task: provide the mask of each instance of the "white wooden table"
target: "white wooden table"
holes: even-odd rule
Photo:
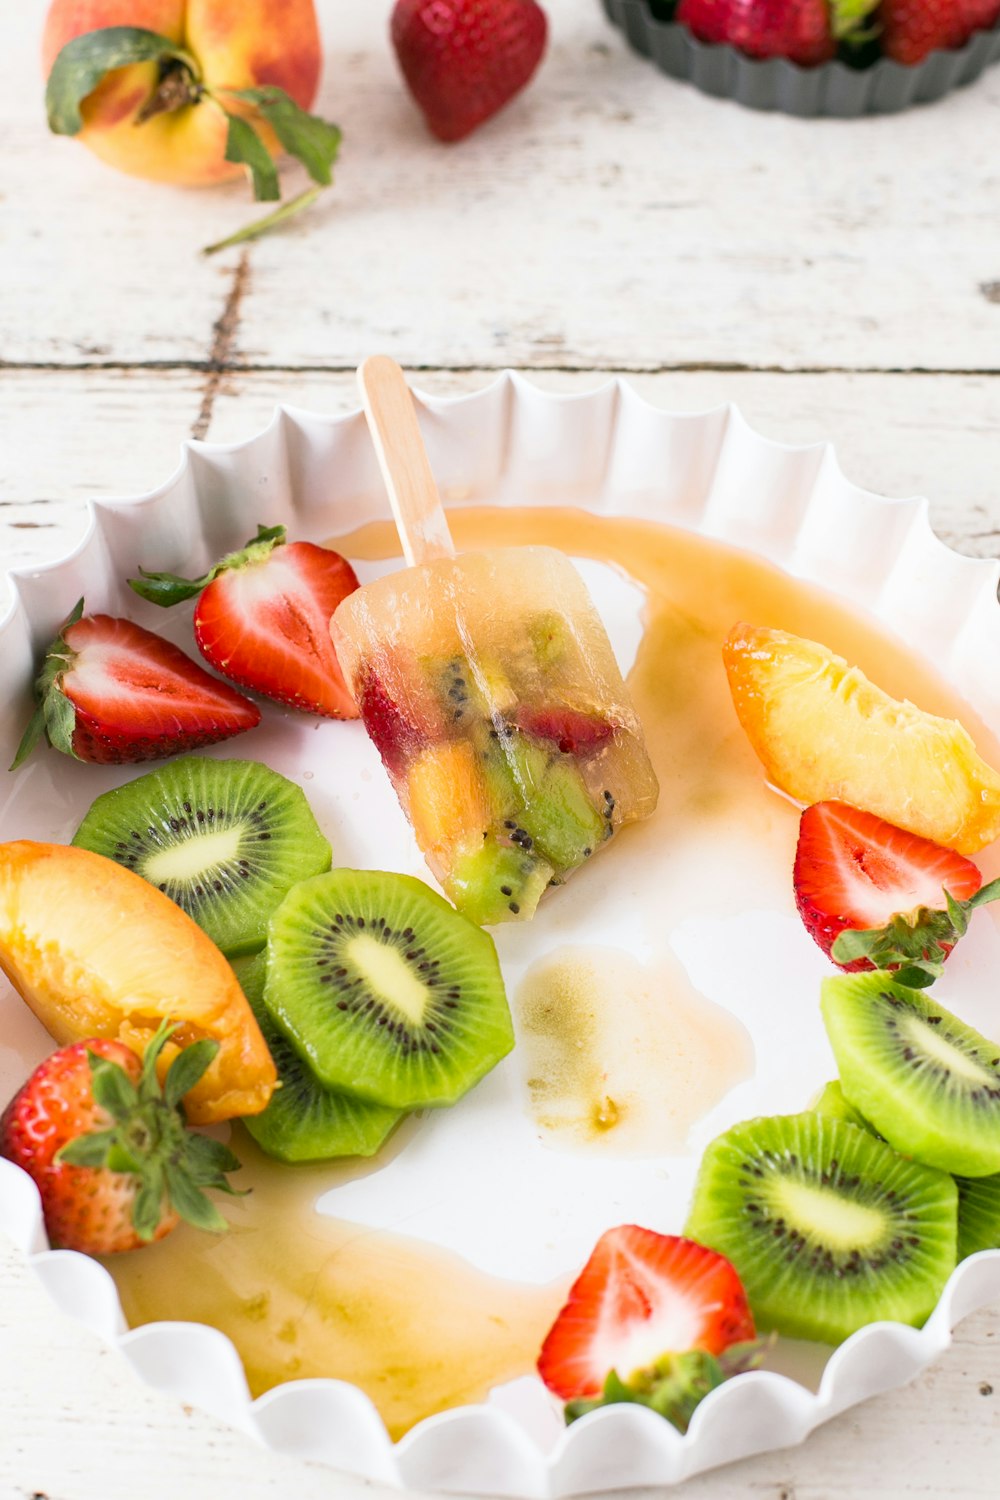
[[[430,141],[398,84],[384,30],[391,0],[320,3],[328,57],[320,107],[347,132],[336,190],[312,216],[275,238],[206,262],[196,250],[250,217],[244,189],[189,194],[115,176],[75,144],[46,135],[36,63],[43,0],[23,0],[5,16],[0,96],[0,561],[11,566],[55,559],[81,534],[88,497],[141,491],[168,475],[184,438],[239,439],[259,429],[277,400],[333,411],[354,405],[352,367],[374,349],[394,353],[428,390],[473,390],[508,363],[559,389],[582,389],[610,371],[629,371],[651,400],[686,410],[735,399],[765,433],[793,441],[834,438],[850,476],[883,494],[929,493],[937,530],[959,550],[991,556],[1000,544],[1000,242],[997,238],[1000,72],[932,109],[889,120],[808,123],[750,114],[665,81],[627,52],[592,0],[547,0],[554,37],[546,68],[523,101],[458,149]],[[16,1255],[0,1246],[0,1500],[168,1500],[263,1500],[381,1492],[261,1451],[200,1413],[178,1407],[140,1386],[117,1355],[53,1312]],[[962,1325],[952,1351],[911,1388],[874,1401],[818,1433],[801,1449],[762,1458],[688,1484],[684,1500],[876,1500],[996,1497],[1000,1438],[1000,1308]]]

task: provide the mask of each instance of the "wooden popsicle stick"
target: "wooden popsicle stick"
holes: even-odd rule
[[[400,366],[388,356],[371,356],[360,365],[357,376],[367,420],[394,515],[404,555],[410,566],[454,555],[455,548],[420,431],[412,396]]]

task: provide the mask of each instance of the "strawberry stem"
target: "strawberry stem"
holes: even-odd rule
[[[205,574],[195,579],[189,579],[167,572],[148,571],[140,567],[140,578],[128,580],[130,587],[143,598],[162,607],[168,607],[198,595],[222,573],[264,561],[278,547],[286,542],[286,529],[282,525],[268,527],[258,524],[257,536],[248,541],[243,548],[227,554]]]
[[[847,929],[838,935],[830,950],[833,961],[844,966],[865,959],[875,970],[893,970],[899,982],[915,989],[929,988],[941,975],[948,955],[967,930],[972,912],[977,908],[1000,898],[1000,878],[983,887],[967,900],[957,901],[945,890],[946,911],[921,906],[910,913],[895,914],[885,927],[859,930]]]

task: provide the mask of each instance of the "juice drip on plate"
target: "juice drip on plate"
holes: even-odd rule
[[[789,876],[799,813],[769,789],[735,718],[720,656],[721,641],[737,619],[782,628],[823,642],[856,664],[886,691],[942,716],[961,718],[985,758],[1000,766],[1000,747],[966,705],[914,653],[832,597],[735,548],[663,525],[571,510],[457,509],[449,518],[461,548],[517,543],[550,545],[617,565],[646,590],[645,632],[629,682],[661,784],[660,807],[649,821],[630,829],[552,901],[552,928],[558,927],[558,902],[596,902],[601,882],[625,882],[643,916],[652,950],[662,949],[663,931],[709,895],[714,908],[738,912],[748,904],[792,907]],[[173,1318],[200,1320],[225,1330],[241,1353],[255,1394],[283,1380],[323,1374],[355,1382],[372,1396],[394,1436],[433,1412],[482,1398],[491,1386],[532,1370],[542,1337],[558,1310],[575,1266],[558,1287],[515,1286],[480,1273],[458,1258],[396,1233],[374,1231],[317,1214],[319,1198],[358,1171],[374,1171],[421,1126],[416,1119],[402,1127],[381,1157],[361,1166],[290,1168],[265,1161],[239,1130],[238,1147],[253,1194],[223,1204],[234,1230],[219,1239],[182,1228],[160,1245],[109,1262],[130,1324]],[[353,559],[396,558],[399,546],[390,523],[376,523],[331,544]],[[700,1115],[741,1075],[740,1048],[729,1035],[733,1060],[697,1102]],[[545,951],[547,919],[544,905],[530,930],[533,957]],[[753,878],[719,859],[738,842]],[[803,1079],[802,1108],[822,1079]],[[600,1150],[608,1149],[617,1128],[602,1132]]]
[[[753,1046],[748,1032],[738,1019],[694,990],[680,964],[671,954],[648,967],[618,949],[564,948],[531,968],[514,1000],[519,1059],[534,1119],[546,1145],[620,1156],[662,1156],[683,1150],[690,1127],[753,1070]]]
[[[167,1239],[143,1251],[107,1259],[130,1326],[168,1318],[210,1324],[225,1333],[239,1350],[254,1397],[285,1380],[326,1376],[355,1383],[371,1397],[394,1439],[435,1411],[484,1400],[492,1387],[532,1370],[543,1339],[565,1297],[567,1283],[546,1287],[514,1285],[481,1273],[456,1256],[411,1239],[319,1215],[315,1202],[344,1175],[336,1166],[287,1167],[267,1160],[241,1129],[232,1143],[243,1165],[233,1184],[252,1189],[248,1195],[221,1203],[232,1228],[224,1236],[210,1236],[183,1225]]]

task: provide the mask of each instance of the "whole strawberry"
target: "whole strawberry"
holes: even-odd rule
[[[1000,0],[883,0],[878,15],[882,29],[882,48],[885,54],[904,65],[916,65],[933,51],[961,48],[977,30],[992,28],[1000,18]]]
[[[291,707],[314,714],[336,718],[358,718],[358,711],[346,687],[330,634],[330,618],[341,601],[359,586],[351,565],[335,551],[309,542],[287,543],[284,526],[258,527],[258,534],[240,550],[224,556],[205,576],[192,579],[140,569],[141,578],[129,580],[132,588],[144,598],[165,608],[197,596],[193,622],[196,643],[206,660],[231,681]]]
[[[464,138],[503,107],[529,82],[544,55],[548,20],[535,0],[397,0],[391,23],[391,35],[403,75],[433,134],[448,143]]]
[[[37,1068],[0,1117],[0,1153],[24,1169],[38,1186],[49,1243],[90,1254],[106,1254],[134,1249],[166,1236],[182,1218],[204,1230],[225,1230],[225,1220],[202,1190],[205,1186],[231,1192],[224,1175],[240,1165],[225,1145],[187,1130],[180,1100],[205,1072],[218,1046],[201,1040],[182,1050],[173,1061],[161,1089],[156,1075],[156,1062],[173,1028],[165,1024],[151,1041],[143,1060],[118,1041],[100,1039],[78,1042],[55,1052]]]
[[[732,45],[752,58],[784,58],[804,67],[817,66],[833,59],[840,43],[856,39],[878,0],[680,0],[675,19],[689,28],[698,39],[707,43]]]
[[[140,762],[192,751],[257,726],[261,716],[257,706],[209,674],[173,644],[130,621],[103,615],[85,616],[81,599],[50,645],[35,684],[36,710],[23,737],[10,770],[18,769],[44,737],[57,750],[87,762],[105,764]]]

